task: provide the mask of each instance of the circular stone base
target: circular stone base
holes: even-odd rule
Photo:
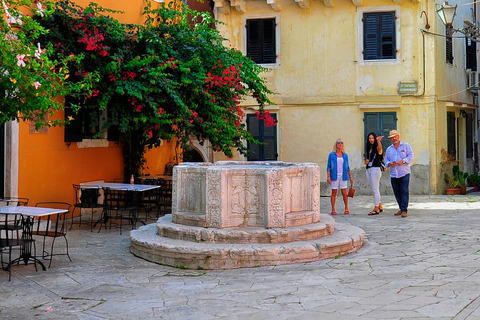
[[[192,269],[228,269],[300,263],[310,262],[334,257],[354,252],[361,248],[363,244],[364,231],[358,227],[336,223],[333,234],[315,239],[303,241],[296,241],[285,243],[247,243],[241,244],[233,243],[195,242],[162,237],[157,234],[157,224],[151,224],[131,231],[130,236],[131,243],[130,250],[134,255],[156,263],[172,266],[180,266]],[[321,220],[328,220],[327,215],[321,215]]]
[[[215,228],[207,228],[178,224],[172,222],[172,215],[168,214],[158,219],[157,224],[157,234],[162,237],[173,239],[190,241],[199,243],[203,242],[218,243],[285,243],[289,242],[310,240],[331,235],[334,231],[335,227],[335,220],[330,216],[324,216],[320,222],[297,226],[282,228],[246,227],[245,228],[237,227],[219,229]]]

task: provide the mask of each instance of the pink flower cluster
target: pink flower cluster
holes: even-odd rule
[[[235,89],[236,90],[241,90],[244,88],[241,82],[240,74],[238,73],[239,69],[236,69],[234,65],[226,68],[222,71],[222,75],[214,75],[210,72],[207,73],[207,78],[205,78],[206,88],[207,86],[206,92],[209,92],[209,90],[217,86],[221,88],[227,86]],[[223,68],[222,64],[220,59],[217,66],[212,67],[212,71],[218,68]],[[239,67],[241,67],[241,63]],[[212,101],[215,102],[215,100]]]
[[[108,55],[107,51],[108,47],[103,45],[101,42],[105,40],[103,34],[98,32],[98,28],[94,28],[93,31],[87,28],[85,24],[81,23],[82,24],[74,25],[73,29],[74,31],[78,28],[84,28],[83,31],[84,37],[77,42],[86,43],[86,51],[93,51],[98,52],[98,54],[104,57]]]
[[[264,113],[256,112],[256,115],[258,119],[263,120],[265,125],[270,127],[272,126],[276,126],[277,122],[276,120],[272,118],[270,113],[267,109]]]
[[[136,73],[132,71],[126,71],[122,73],[122,79],[125,80],[130,79],[128,78],[134,79],[136,77]]]
[[[133,97],[128,100],[130,103],[131,101],[131,105],[135,107],[134,108],[135,111],[140,113],[143,107],[141,104],[138,104],[138,99],[134,97]]]

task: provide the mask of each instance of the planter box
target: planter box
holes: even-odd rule
[[[446,189],[445,192],[447,195],[460,195],[462,191],[462,189],[460,188],[453,188],[451,189]]]

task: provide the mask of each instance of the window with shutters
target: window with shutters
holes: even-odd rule
[[[386,12],[365,12],[362,19],[363,25],[363,60],[377,60],[396,59],[396,18],[395,11],[390,11]]]
[[[452,37],[453,31],[449,29],[452,28],[451,25],[450,27],[446,27],[446,38],[445,36],[446,42],[446,62],[450,64],[453,64],[453,58],[454,60],[453,53],[453,39]]]
[[[108,136],[108,141],[118,141],[119,137],[117,128],[110,128],[106,134],[99,134],[101,126],[105,117],[105,113],[98,114],[97,110],[92,110],[80,108],[76,114],[68,105],[72,102],[75,103],[71,97],[66,97],[65,118],[70,119],[68,124],[64,125],[64,142],[80,142],[86,139],[93,139],[96,137],[100,136],[100,139],[106,139]]]
[[[396,112],[365,112],[364,115],[364,142],[365,148],[364,153],[367,154],[366,146],[366,142],[368,138],[368,133],[375,132],[379,136],[384,136],[382,140],[382,146],[384,151],[392,144],[388,137],[390,130],[397,130],[397,121]]]
[[[262,144],[258,144],[248,143],[247,147],[250,152],[251,153],[247,156],[247,160],[252,161],[256,161],[277,160],[277,126],[267,126],[264,124],[264,120],[258,119],[255,114],[248,114],[246,119],[247,123],[247,129],[251,134],[257,141],[262,142]],[[276,120],[277,119],[276,114],[271,114],[272,118]]]
[[[469,70],[473,71],[477,71],[477,65],[476,46],[476,42],[475,42],[468,38],[465,38],[466,48],[466,69]]]
[[[471,113],[466,113],[466,157],[469,158],[473,158],[473,141],[474,131],[473,122],[474,124],[473,118],[473,114]]]
[[[447,152],[456,159],[456,121],[455,112],[451,111],[450,111],[448,112],[447,113]]]
[[[267,18],[263,19],[246,19],[246,56],[250,57],[255,62],[259,64],[273,64],[277,63],[277,55],[276,32],[277,25],[276,22],[276,18]]]

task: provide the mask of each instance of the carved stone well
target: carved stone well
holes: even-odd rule
[[[182,266],[190,268],[224,269],[295,263],[314,261],[354,252],[362,246],[364,231],[354,226],[335,226],[335,220],[330,216],[320,214],[320,170],[317,164],[309,163],[220,161],[215,163],[182,163],[173,169],[172,213],[160,218],[157,223],[142,227],[131,232],[131,253],[154,262],[175,266]]]

